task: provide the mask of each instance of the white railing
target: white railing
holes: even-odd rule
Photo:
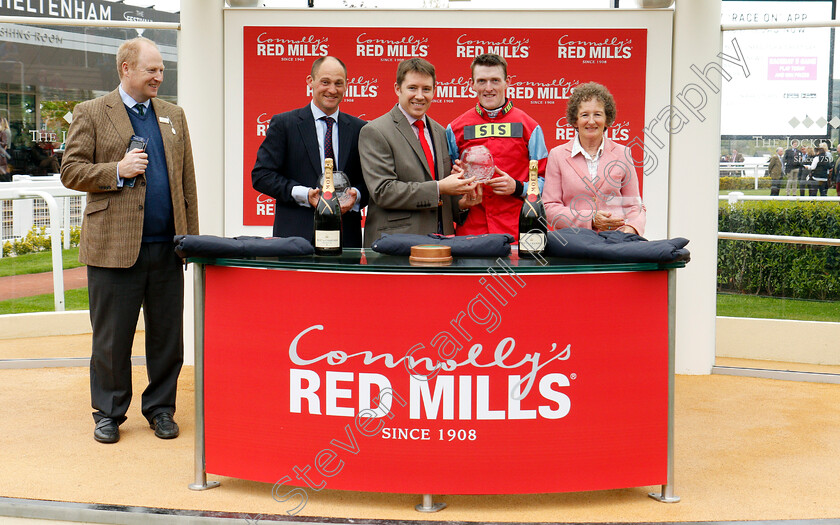
[[[719,195],[719,200],[724,200],[728,201],[730,205],[734,205],[739,201],[809,201],[832,202],[840,202],[840,196],[835,197],[821,196],[760,196],[746,195],[742,192],[731,192],[726,195]]]
[[[754,189],[758,189],[758,179],[766,175],[769,162],[758,163],[740,162],[720,162],[719,167],[719,177],[752,177],[754,180]]]
[[[13,182],[3,183],[0,187],[0,200],[44,199],[49,209],[49,230],[51,239],[52,265],[55,311],[65,311],[61,235],[62,228],[64,232],[64,248],[70,248],[70,230],[71,220],[69,203],[65,202],[63,208],[63,214],[60,214],[57,198],[67,199],[77,196],[82,196],[86,194],[65,188],[57,176],[32,178],[25,176],[16,176]],[[0,244],[0,256],[2,256],[2,244]]]
[[[718,239],[759,241],[768,242],[799,244],[830,246],[840,246],[840,239],[828,238],[807,237],[741,233],[731,232],[722,232],[718,231]],[[840,196],[836,197],[804,196],[751,196],[745,195],[741,192],[731,192],[727,195],[719,195],[719,200],[727,200],[732,207],[740,200],[761,201],[773,200],[794,201],[817,201],[840,202]]]
[[[759,241],[795,244],[819,245],[824,246],[840,246],[840,239],[808,237],[771,235],[759,234],[753,234],[729,232],[718,232],[718,239]]]

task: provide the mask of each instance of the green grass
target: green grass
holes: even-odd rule
[[[0,301],[0,315],[36,312],[51,312],[55,310],[54,301],[54,295],[52,293],[34,296],[12,299],[4,301]],[[65,310],[84,310],[88,309],[88,288],[65,290]]]
[[[0,277],[37,273],[48,272],[52,271],[52,259],[51,251],[40,252],[27,254],[14,257],[3,257],[0,261]],[[79,247],[74,247],[66,250],[62,250],[63,268],[68,269],[84,266],[78,262]]]
[[[717,293],[717,315],[722,316],[798,320],[840,322],[840,301],[822,301],[786,299],[740,294]]]

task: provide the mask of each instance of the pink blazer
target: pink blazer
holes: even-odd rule
[[[613,217],[622,217],[643,236],[646,219],[646,211],[640,197],[637,175],[626,147],[605,138],[604,150],[599,160],[596,180],[590,176],[584,156],[580,154],[572,158],[571,153],[574,140],[551,149],[548,158],[542,199],[545,207],[548,223],[555,229],[570,227],[592,228],[592,219],[596,211],[611,212]]]

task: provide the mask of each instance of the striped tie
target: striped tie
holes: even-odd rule
[[[336,121],[331,117],[326,116],[319,119],[324,121],[326,125],[326,130],[324,140],[324,157],[325,159],[329,158],[333,159],[335,164],[335,158],[333,148],[333,123]]]

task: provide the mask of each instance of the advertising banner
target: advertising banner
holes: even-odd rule
[[[311,100],[311,93],[305,80],[315,59],[326,54],[340,58],[348,67],[348,85],[340,110],[370,121],[387,112],[397,103],[394,86],[398,62],[408,58],[421,57],[436,65],[436,96],[428,115],[444,126],[477,103],[476,95],[469,87],[471,60],[482,53],[496,53],[506,58],[511,79],[507,94],[514,104],[537,120],[543,130],[548,150],[574,138],[574,130],[566,123],[566,106],[573,87],[583,82],[594,81],[605,84],[615,97],[618,110],[616,122],[608,131],[609,138],[628,146],[635,140],[640,144],[644,140],[645,94],[647,29],[621,28],[603,29],[465,28],[309,27],[245,26],[243,30],[244,144],[242,173],[244,225],[269,225],[273,224],[274,200],[252,189],[250,173],[272,115],[304,106]],[[641,187],[641,150],[639,146],[637,164]]]
[[[218,267],[206,269],[205,358],[206,468],[208,473],[272,483],[274,498],[295,507],[310,490],[334,489],[427,494],[543,493],[666,484],[668,403],[667,271],[559,275],[521,274],[499,261],[483,275],[357,274]],[[364,308],[343,299],[364,297]]]
[[[721,135],[725,137],[827,137],[829,132],[828,121],[829,117],[832,61],[832,30],[828,28],[793,28],[781,29],[735,31],[724,33],[724,40],[739,54],[749,72],[748,76],[734,75],[722,84]],[[765,2],[737,0],[721,1],[721,22],[745,24],[813,22],[832,19],[832,0],[778,1]]]

